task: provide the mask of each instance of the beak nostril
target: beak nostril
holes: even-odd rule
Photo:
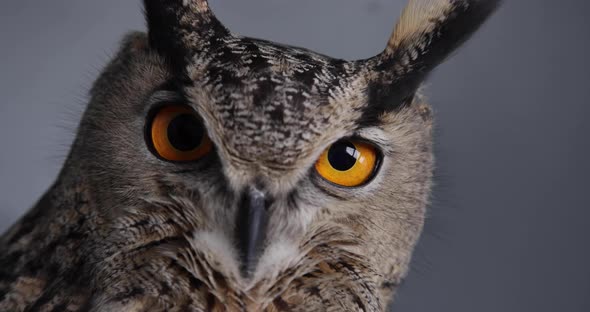
[[[263,250],[266,237],[266,230],[268,219],[268,208],[272,202],[263,191],[252,185],[244,194],[238,209],[236,224],[236,239],[240,255],[242,275],[246,277],[254,270],[257,264],[259,257]]]

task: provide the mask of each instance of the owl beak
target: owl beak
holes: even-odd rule
[[[266,230],[268,219],[268,207],[270,203],[266,194],[256,187],[250,187],[245,193],[242,198],[237,217],[237,229],[236,233],[237,237],[238,247],[240,254],[242,275],[247,276],[254,270],[258,261],[259,257],[263,250],[266,237]]]

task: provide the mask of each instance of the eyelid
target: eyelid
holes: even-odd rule
[[[170,104],[182,104],[187,103],[186,99],[178,92],[169,90],[163,90],[159,89],[149,94],[145,100],[141,101],[141,104],[137,106],[136,111],[137,114],[144,117],[144,118],[148,118],[153,112],[159,110],[163,105]]]
[[[182,103],[186,100],[177,92],[166,90],[158,90],[149,97],[146,102],[146,107],[151,110],[154,105],[161,103]]]
[[[382,156],[391,156],[395,153],[396,147],[395,142],[392,142],[388,135],[387,135],[385,131],[378,127],[370,127],[357,130],[350,138],[356,139],[362,141],[372,144],[382,153]]]

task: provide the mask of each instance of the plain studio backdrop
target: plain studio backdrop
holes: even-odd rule
[[[437,116],[437,183],[424,234],[417,249],[411,271],[398,296],[394,311],[513,312],[585,312],[590,311],[590,207],[588,181],[590,174],[590,102],[590,2],[582,0],[509,0],[473,39],[429,78],[427,92]],[[0,232],[4,230],[28,209],[53,182],[64,160],[85,102],[88,89],[100,70],[117,49],[118,41],[128,30],[145,30],[139,1],[102,0],[0,1]],[[210,0],[215,13],[233,32],[305,47],[336,57],[354,59],[370,57],[381,51],[406,0]]]

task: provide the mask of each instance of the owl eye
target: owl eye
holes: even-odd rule
[[[156,112],[149,127],[149,139],[151,139],[151,145],[156,154],[165,160],[174,161],[195,161],[207,155],[212,149],[212,143],[208,136],[204,127],[195,113],[191,108],[181,105],[173,105],[163,107]]]
[[[370,180],[373,176],[376,170],[379,160],[379,154],[376,148],[371,144],[357,140],[351,139],[345,139],[332,144],[329,148],[324,151],[315,165],[316,170],[320,176],[328,181],[341,186],[350,187],[354,187],[362,185]]]

